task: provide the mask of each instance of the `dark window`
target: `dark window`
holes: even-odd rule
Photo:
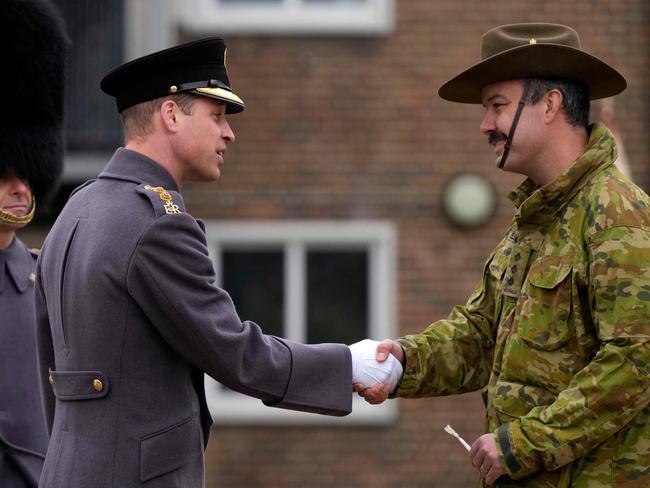
[[[54,4],[58,6],[65,21],[72,44],[68,58],[66,85],[66,130],[67,146],[69,150],[86,150],[113,149],[122,143],[121,121],[115,105],[114,99],[104,94],[99,87],[101,78],[111,69],[123,62],[123,2],[112,0],[95,0],[82,2],[74,0],[54,0]]]
[[[222,254],[222,286],[231,296],[241,320],[252,320],[261,326],[266,334],[283,336],[284,306],[284,254],[282,250],[264,251],[257,250],[251,251],[230,250],[226,249]]]
[[[308,251],[307,256],[307,337],[309,343],[332,342],[354,343],[368,336],[368,256],[366,251]]]
[[[305,343],[333,342],[351,344],[369,337],[389,337],[394,335],[394,302],[395,238],[393,226],[385,222],[362,222],[346,224],[337,222],[307,223],[300,221],[279,221],[271,223],[225,222],[206,222],[206,237],[215,259],[221,285],[231,294],[241,319],[249,318],[260,324],[265,332]],[[231,420],[257,423],[273,417],[284,424],[284,415],[269,413],[272,409],[258,410],[256,401],[239,395],[211,379],[206,379],[206,391],[208,402],[221,412],[214,420],[225,426]],[[363,407],[360,418],[389,420],[393,418],[392,407],[386,405],[366,411]],[[362,399],[355,398],[358,406]]]
[[[368,336],[368,253],[364,250],[308,250],[306,254],[306,306],[305,338],[308,343],[332,342],[353,343]],[[222,252],[222,286],[231,296],[241,320],[251,320],[259,324],[267,334],[282,336],[286,302],[285,297],[284,250],[235,250],[226,248]]]

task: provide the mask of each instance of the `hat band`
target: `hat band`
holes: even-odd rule
[[[173,93],[181,91],[186,91],[194,89],[203,88],[221,88],[226,90],[231,91],[230,87],[227,84],[215,79],[211,79],[209,80],[196,82],[186,83],[181,84],[170,87],[170,92]]]
[[[24,226],[31,222],[34,216],[35,212],[35,198],[32,198],[32,203],[30,211],[26,215],[22,216],[18,216],[10,212],[0,209],[0,221],[9,224],[16,225],[20,225]]]

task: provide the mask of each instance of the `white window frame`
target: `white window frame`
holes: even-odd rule
[[[306,5],[303,0],[282,0],[280,5],[251,4],[247,5],[234,5],[220,2],[220,0],[187,0],[182,2],[174,2],[175,16],[182,30],[195,34],[204,33],[270,34],[335,35],[386,35],[393,31],[395,20],[395,0],[365,0],[359,5],[343,2],[339,5]]]
[[[391,222],[382,221],[209,221],[205,223],[209,252],[214,262],[219,285],[222,279],[221,248],[234,245],[244,249],[264,249],[281,247],[285,250],[284,338],[305,343],[306,335],[305,315],[306,311],[305,278],[307,249],[330,250],[365,249],[368,253],[369,259],[368,274],[369,296],[368,325],[370,338],[378,340],[396,336],[396,230]],[[327,424],[338,425],[349,424],[384,425],[393,422],[397,416],[397,401],[388,401],[378,406],[370,405],[354,393],[352,414],[342,418],[317,415],[277,408],[266,407],[260,400],[222,389],[217,382],[206,376],[205,384],[208,403],[216,424]]]

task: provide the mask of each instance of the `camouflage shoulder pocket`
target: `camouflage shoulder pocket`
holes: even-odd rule
[[[550,351],[561,347],[570,337],[569,317],[572,309],[572,278],[573,256],[543,256],[532,262],[518,305],[516,321],[518,329],[518,334],[522,341],[534,348]]]

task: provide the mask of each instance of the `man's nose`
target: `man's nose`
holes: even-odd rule
[[[222,136],[228,143],[232,143],[235,142],[235,135],[232,129],[227,121],[225,121],[225,124]]]
[[[28,182],[24,180],[17,177],[13,177],[11,183],[10,189],[10,193],[15,196],[22,195],[28,197],[31,195],[31,188]]]
[[[493,132],[496,128],[493,116],[488,110],[483,117],[480,126],[480,130],[483,135],[487,135],[491,132]]]

